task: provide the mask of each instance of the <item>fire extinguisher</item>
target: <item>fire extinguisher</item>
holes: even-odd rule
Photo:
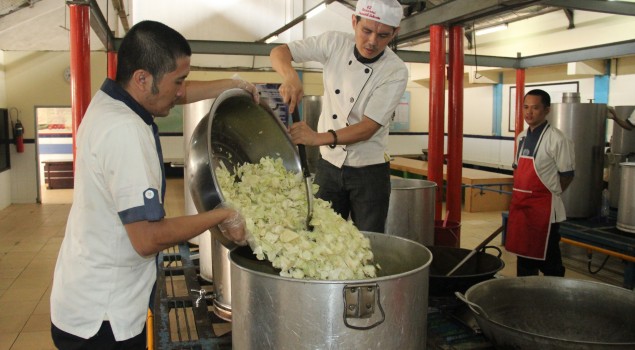
[[[23,153],[24,151],[24,129],[22,124],[19,119],[15,124],[14,129],[14,136],[16,147],[18,153]]]
[[[18,153],[23,153],[24,151],[24,128],[19,118],[19,116],[16,116],[16,122],[14,126],[13,124],[13,132],[14,140],[16,147]],[[16,113],[19,114],[19,111],[16,110]]]

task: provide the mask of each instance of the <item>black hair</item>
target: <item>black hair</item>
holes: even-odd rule
[[[542,104],[546,107],[550,107],[551,101],[550,95],[545,91],[540,89],[534,89],[526,93],[525,97],[528,95],[539,96],[541,99]]]
[[[118,58],[116,80],[120,85],[126,85],[131,79],[133,74],[136,70],[141,69],[148,71],[152,76],[155,84],[160,81],[164,74],[175,70],[177,66],[177,59],[187,56],[191,56],[191,49],[187,41],[180,33],[164,24],[153,21],[142,21],[133,26],[124,37],[118,50]]]

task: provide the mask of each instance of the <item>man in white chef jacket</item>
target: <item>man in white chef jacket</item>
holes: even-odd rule
[[[284,78],[279,90],[292,113],[303,96],[303,87],[298,74],[292,66],[292,62],[318,61],[323,65],[324,96],[317,131],[312,130],[305,122],[295,123],[290,127],[290,134],[294,143],[320,147],[321,158],[316,168],[315,183],[319,185],[318,197],[330,202],[334,210],[347,219],[351,217],[355,225],[362,231],[384,232],[391,189],[389,159],[387,147],[390,120],[404,93],[409,72],[402,60],[387,46],[398,33],[403,10],[397,0],[359,0],[352,18],[353,34],[338,32],[328,32],[274,48],[270,55],[273,68]]]
[[[550,109],[550,95],[539,88],[526,93],[523,103],[523,116],[529,127],[518,135],[517,144],[517,152],[514,164],[514,180],[512,197],[510,205],[505,246],[508,251],[517,255],[517,276],[538,275],[539,271],[548,276],[564,276],[565,272],[559,247],[559,222],[566,220],[564,204],[560,196],[573,181],[575,164],[573,143],[559,130],[550,125],[546,119]]]

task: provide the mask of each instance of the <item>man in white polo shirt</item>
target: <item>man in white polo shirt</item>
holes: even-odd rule
[[[257,91],[253,85],[239,80],[222,80],[206,82],[184,82],[190,70],[191,49],[185,38],[172,29],[158,22],[144,21],[133,26],[124,38],[118,52],[118,68],[116,81],[107,79],[92,99],[77,133],[77,149],[75,167],[75,186],[73,202],[55,269],[51,298],[51,330],[54,343],[59,349],[146,349],[145,327],[147,311],[156,277],[156,254],[164,249],[192,238],[218,224],[230,239],[241,245],[245,239],[244,222],[238,213],[230,209],[219,209],[190,216],[166,218],[164,208],[165,178],[161,148],[154,118],[166,116],[174,105],[215,97],[226,89],[240,87],[250,92],[257,100]]]
[[[390,121],[404,93],[408,77],[407,68],[402,60],[387,46],[398,33],[403,10],[397,0],[359,0],[352,18],[353,34],[331,31],[323,34],[276,47],[269,53],[273,68],[282,76],[283,82],[279,89],[284,101],[289,104],[290,111],[294,110],[304,94],[302,83],[291,62],[317,61],[323,64],[324,93],[321,112],[316,133],[304,122],[294,123],[290,129],[290,134],[294,143],[320,147],[321,158],[316,168],[315,183],[319,185],[318,197],[330,202],[333,209],[346,219],[350,216],[358,229],[366,231],[384,232],[391,190],[389,159],[387,145]]]

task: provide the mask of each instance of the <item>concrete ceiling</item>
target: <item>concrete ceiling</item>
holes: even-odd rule
[[[262,55],[270,50],[271,46],[256,42],[264,37],[281,29],[285,29],[285,25],[295,20],[298,24],[280,34],[276,44],[320,33],[326,30],[351,31],[350,19],[356,1],[346,0],[330,1],[326,10],[309,20],[302,17],[306,12],[322,2],[318,0],[245,0],[82,0],[73,3],[91,3],[91,50],[105,50],[105,32],[96,36],[97,22],[101,22],[102,28],[107,26],[115,43],[125,34],[124,24],[112,4],[121,3],[125,12],[123,18],[133,24],[146,18],[161,21],[178,30],[193,43],[193,48],[198,57],[192,64],[216,68],[259,67],[257,60],[267,60]],[[635,16],[635,0],[623,1],[590,0],[430,0],[426,1],[402,0],[406,17],[403,21],[397,47],[401,50],[421,50],[421,43],[427,42],[429,26],[433,24],[464,25],[467,38],[472,30],[504,23],[520,21],[555,11],[565,11],[569,26],[575,26],[575,11],[588,11]],[[69,51],[69,16],[68,3],[60,0],[0,0],[0,51]],[[619,45],[619,54],[635,54],[635,46],[625,42],[614,43],[608,35],[606,45]],[[518,65],[518,62],[509,61],[505,64]],[[101,13],[101,19],[94,16]]]

